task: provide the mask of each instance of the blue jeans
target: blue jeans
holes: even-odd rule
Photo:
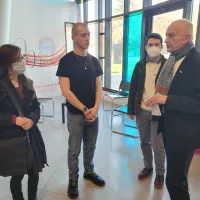
[[[86,120],[84,115],[75,115],[71,113],[68,110],[67,119],[67,124],[69,133],[68,148],[68,158],[69,178],[72,179],[78,179],[78,175],[79,169],[78,165],[79,161],[78,158],[81,150],[81,146],[82,140],[83,138],[83,152],[84,168],[86,172],[93,172],[94,168],[93,159],[96,146],[96,142],[98,133],[98,118],[92,123],[88,123]]]

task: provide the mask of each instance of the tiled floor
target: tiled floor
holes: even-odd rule
[[[170,200],[166,188],[159,190],[153,188],[154,174],[153,177],[143,181],[138,181],[137,177],[138,173],[143,166],[142,158],[139,139],[133,139],[115,134],[111,134],[110,127],[110,112],[104,112],[101,110],[99,114],[100,122],[100,128],[95,157],[94,159],[96,172],[106,179],[106,186],[100,189],[82,178],[83,171],[82,158],[82,152],[80,156],[80,168],[79,189],[80,195],[79,200]],[[67,148],[68,132],[65,124],[62,124],[61,119],[61,100],[57,99],[56,102],[56,116],[53,118],[45,118],[44,124],[39,124],[41,130],[43,135],[47,150],[49,167],[45,168],[44,172],[40,174],[39,190],[38,195],[38,200],[68,200],[66,192],[68,180],[67,157]],[[199,200],[200,170],[200,156],[196,155],[193,160],[189,175],[189,179],[191,198],[193,200]],[[0,177],[0,200],[12,200],[9,188],[9,178],[4,178]],[[117,117],[115,121],[115,129],[123,129],[121,125],[122,121],[120,117]],[[25,177],[23,181],[23,187],[24,195],[26,198],[26,185],[27,177]],[[45,106],[45,111],[51,113],[51,104]],[[125,131],[131,133],[135,132],[137,135],[137,131],[130,128],[126,128]]]

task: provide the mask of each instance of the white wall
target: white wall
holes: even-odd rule
[[[65,43],[64,22],[77,22],[77,7],[75,3],[67,3],[63,0],[12,0],[11,11],[11,15],[10,32],[9,39],[10,43],[14,43],[17,38],[23,38],[26,42],[27,46],[27,50],[34,50],[37,55],[39,52],[39,42],[42,37],[49,37],[55,42],[56,46],[56,51],[60,49]],[[41,97],[50,96],[55,96],[60,95],[60,91],[58,83],[58,79],[55,75],[58,66],[53,66],[51,67],[35,67],[33,68],[27,67],[27,76],[33,79],[36,89],[37,95]],[[24,52],[24,45],[22,41],[17,42],[16,45],[20,46]],[[50,87],[48,86],[53,85]]]

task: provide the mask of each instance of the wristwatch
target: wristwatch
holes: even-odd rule
[[[82,111],[83,113],[87,111],[88,109],[85,105]]]

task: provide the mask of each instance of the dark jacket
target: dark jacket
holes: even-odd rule
[[[164,141],[166,148],[175,150],[180,151],[186,151],[193,150],[200,147],[200,54],[194,47],[185,58],[181,64],[175,75],[169,90],[168,97],[166,103],[164,107],[164,125],[162,129]]]
[[[38,121],[40,117],[40,105],[37,99],[35,92],[33,88],[33,82],[29,79],[28,79],[23,75],[19,75],[19,80],[28,86],[22,88],[24,97],[22,102],[16,89],[13,85],[8,79],[3,79],[7,82],[18,101],[24,113],[25,117],[32,119],[34,123],[33,127],[29,130],[30,136],[30,141],[34,156],[35,160],[34,165],[35,172],[39,172],[43,169],[45,164],[47,163],[45,147],[41,134],[37,126]],[[20,127],[13,123],[12,118],[13,115],[19,116],[17,111],[11,99],[1,84],[0,86],[0,140],[5,140],[13,138],[23,137],[25,135],[25,131]]]
[[[144,58],[137,63],[133,72],[131,81],[130,86],[128,102],[128,115],[137,115],[140,113],[141,107],[142,98],[144,91],[145,82],[146,74],[146,66],[147,60],[148,59]],[[159,71],[157,75],[158,76],[163,66],[166,61],[166,57],[162,56],[161,61],[161,65]]]

